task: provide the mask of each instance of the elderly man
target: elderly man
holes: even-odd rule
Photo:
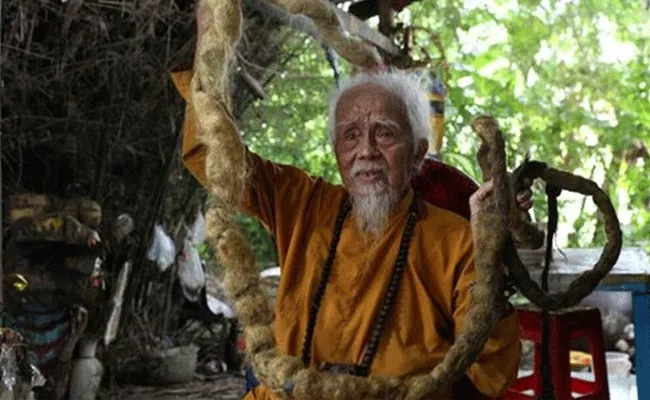
[[[276,164],[249,151],[248,159],[251,175],[241,210],[261,220],[275,238],[282,272],[275,307],[274,331],[277,347],[285,354],[300,356],[310,365],[335,372],[344,364],[349,372],[401,376],[427,372],[440,362],[462,328],[470,300],[470,288],[475,276],[472,234],[467,220],[456,214],[424,202],[416,196],[410,183],[425,158],[430,127],[428,101],[416,85],[400,73],[358,73],[332,97],[330,111],[331,137],[343,185],[334,185],[292,166]],[[501,320],[477,361],[466,371],[465,384],[457,386],[454,398],[499,397],[516,377],[520,356],[519,325],[516,313],[512,312]],[[205,185],[205,149],[196,139],[189,87],[192,71],[184,71],[173,76],[176,85],[188,104],[185,123],[183,159],[188,169]],[[473,197],[470,205],[472,213],[480,211],[481,201],[491,190],[486,183]],[[262,385],[247,394],[246,399],[273,399],[273,395]],[[384,326],[375,326],[376,315],[389,312]],[[330,278],[321,283],[321,271],[331,267]],[[393,304],[386,304],[387,293],[397,290]],[[401,275],[397,285],[393,275]]]

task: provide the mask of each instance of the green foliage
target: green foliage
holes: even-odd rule
[[[650,246],[650,158],[634,156],[633,150],[650,144],[650,30],[647,23],[650,17],[642,2],[611,2],[584,0],[554,2],[546,0],[493,0],[489,2],[442,0],[434,2],[416,2],[398,16],[400,20],[437,32],[444,44],[450,68],[446,117],[446,132],[443,158],[477,179],[481,174],[475,161],[476,139],[468,126],[473,117],[485,113],[498,117],[507,136],[510,169],[522,162],[526,153],[555,167],[593,179],[608,192],[617,208],[624,230],[626,246]],[[244,117],[247,140],[253,150],[275,161],[294,164],[334,182],[339,179],[327,132],[327,101],[335,83],[321,47],[307,38],[304,49],[267,87],[270,97],[251,106]],[[601,246],[604,240],[592,201],[564,192],[560,199],[560,231],[558,242],[565,246]],[[535,191],[535,219],[543,222],[547,218],[542,187]],[[268,255],[273,242],[259,232],[252,235],[260,251]],[[418,43],[438,55],[428,36],[417,35]],[[349,73],[350,67],[341,61],[342,74]]]
[[[322,176],[332,182],[340,182],[332,149],[330,145],[327,126],[329,96],[336,87],[332,72],[327,63],[324,51],[310,39],[302,38],[305,42],[304,51],[298,55],[286,66],[286,70],[279,74],[266,88],[269,94],[268,99],[256,103],[248,109],[244,119],[244,129],[246,133],[246,140],[251,149],[262,156],[280,163],[295,165],[315,175]],[[344,71],[349,67],[343,64]]]
[[[335,82],[332,71],[328,66],[324,51],[310,39],[300,38],[305,41],[305,51],[298,55],[266,88],[269,95],[267,99],[256,103],[248,109],[243,119],[246,141],[250,148],[261,156],[280,163],[295,165],[314,175],[321,176],[333,183],[340,183],[340,178],[329,140],[327,125],[329,95],[335,88]],[[277,258],[274,242],[266,230],[255,220],[241,214],[239,221],[246,229],[247,237],[255,250],[258,260],[262,263],[274,262]],[[350,67],[342,63],[342,74]]]
[[[255,253],[258,266],[273,264],[277,265],[277,256],[273,239],[259,221],[242,213],[236,215],[235,220],[243,229],[247,240],[251,245]]]

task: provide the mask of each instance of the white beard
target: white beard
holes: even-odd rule
[[[371,235],[374,239],[380,237],[384,232],[387,227],[390,215],[394,208],[399,202],[399,193],[389,186],[382,182],[379,182],[371,185],[367,185],[363,193],[352,197],[352,201],[353,205],[352,210],[356,220],[358,228],[364,233]]]

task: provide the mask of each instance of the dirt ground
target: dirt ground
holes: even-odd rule
[[[189,383],[177,385],[160,387],[142,386],[126,386],[121,388],[114,395],[105,397],[106,399],[115,400],[141,400],[139,399],[153,400],[240,400],[244,393],[244,389],[245,385],[243,377],[236,376],[228,374],[223,374],[216,376],[207,378],[197,379]]]

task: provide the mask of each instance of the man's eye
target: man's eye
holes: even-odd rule
[[[377,131],[376,136],[377,134],[377,139],[383,143],[392,142],[395,138],[396,136],[395,131],[389,128],[382,128]]]
[[[350,129],[344,132],[344,138],[349,141],[351,141],[356,140],[356,139],[358,135],[358,130],[356,129]]]

